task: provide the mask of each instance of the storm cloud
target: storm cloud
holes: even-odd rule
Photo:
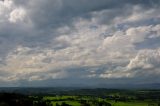
[[[0,2],[0,82],[1,86],[35,86],[33,85],[42,86],[62,86],[66,81],[68,86],[81,85],[86,85],[88,84],[94,86],[109,84],[127,84],[131,82],[135,84],[140,83],[160,83],[158,78],[154,79],[156,77],[160,74],[159,68],[160,62],[160,42],[159,44],[160,36],[160,7],[159,9],[160,1],[158,0],[132,0],[83,0],[30,0],[26,1],[22,0],[5,0]],[[51,85],[53,81],[56,85]]]

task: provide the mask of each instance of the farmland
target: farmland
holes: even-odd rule
[[[31,89],[23,89],[11,91],[10,92],[4,91],[0,93],[0,106],[10,106],[10,104],[14,104],[14,106],[160,106],[160,91],[158,90],[132,90],[112,89],[68,89],[64,88],[59,89],[49,88],[35,88]],[[26,92],[21,92],[24,91]],[[36,91],[38,92],[33,92]]]

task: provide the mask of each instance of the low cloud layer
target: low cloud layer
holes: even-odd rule
[[[139,0],[134,1],[126,0],[121,0],[117,2],[116,0],[92,0],[92,2],[88,0],[30,0],[26,1],[22,0],[5,0],[0,2],[0,80],[1,86],[61,86],[64,84],[73,86],[78,84],[85,85],[89,84],[95,86],[109,84],[124,84],[133,83],[137,84],[152,83],[160,83],[158,77],[160,74],[159,68],[160,60],[160,16],[159,0],[145,0],[147,1]],[[56,85],[51,85],[53,81]]]

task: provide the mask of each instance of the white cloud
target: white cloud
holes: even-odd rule
[[[9,21],[15,23],[18,21],[24,21],[26,16],[25,10],[21,8],[20,8],[13,10],[10,14]]]
[[[29,81],[40,81],[54,79],[73,78],[94,79],[94,78],[106,80],[110,79],[133,78],[140,76],[151,74],[159,74],[158,70],[159,60],[159,47],[160,45],[156,39],[160,39],[160,27],[158,19],[160,18],[159,14],[159,8],[146,4],[134,2],[122,3],[116,5],[115,1],[110,2],[105,0],[101,0],[99,4],[94,0],[93,4],[88,1],[83,0],[81,1],[73,1],[57,0],[53,1],[49,0],[44,1],[34,0],[25,1],[19,0],[11,1],[13,0],[5,0],[0,2],[0,68],[0,79],[7,81],[15,81],[19,82],[21,79]]]
[[[131,59],[130,62],[127,67],[129,70],[136,69],[143,69],[141,70],[146,69],[150,69],[154,71],[154,68],[160,68],[156,66],[159,66],[160,62],[160,50],[158,49],[156,50],[143,50],[139,51],[135,58]]]
[[[54,39],[57,45],[54,45],[53,48],[59,45],[69,45],[65,47],[57,49],[46,48],[40,49],[42,48],[31,48],[27,47],[19,46],[6,57],[6,65],[1,68],[1,70],[5,70],[10,73],[14,75],[19,75],[28,76],[23,78],[31,80],[29,81],[36,80],[42,80],[52,78],[60,78],[72,76],[72,74],[64,70],[71,68],[88,67],[104,67],[102,66],[111,67],[99,73],[98,70],[93,73],[89,73],[85,77],[93,78],[93,77],[98,78],[122,78],[126,77],[127,78],[134,77],[134,71],[130,72],[131,69],[141,68],[144,70],[149,68],[153,68],[155,63],[151,64],[146,62],[146,58],[143,58],[143,53],[147,52],[143,50],[140,52],[135,49],[134,43],[141,42],[145,41],[145,38],[152,35],[153,30],[159,32],[158,25],[155,26],[149,26],[130,28],[125,31],[116,31],[112,36],[108,36],[105,38],[101,35],[109,28],[107,27],[97,26],[96,29],[93,29],[89,26],[85,28],[78,26],[80,28],[74,32],[67,35],[62,35]],[[44,76],[38,75],[32,75],[32,73],[48,73]],[[150,52],[145,55],[148,58]],[[15,78],[11,76],[8,78],[12,79]],[[83,77],[85,75],[81,75],[78,77]],[[152,58],[155,54],[151,55]],[[86,26],[89,24],[87,22]],[[78,71],[75,73],[79,73]],[[51,77],[51,73],[53,73],[52,75]],[[85,71],[87,70],[82,70]]]
[[[9,16],[9,12],[12,10],[13,6],[13,2],[10,0],[3,0],[5,1],[0,1],[0,15],[1,19],[0,17],[0,23],[6,20]]]

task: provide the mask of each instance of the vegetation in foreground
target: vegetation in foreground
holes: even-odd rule
[[[160,106],[160,91],[158,90],[141,90],[135,91],[137,90],[132,91],[124,90],[116,90],[96,89],[82,89],[80,90],[71,90],[63,92],[55,92],[34,94],[27,94],[7,93],[0,93],[0,106]]]

